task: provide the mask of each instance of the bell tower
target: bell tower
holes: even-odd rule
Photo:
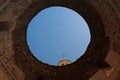
[[[59,61],[57,66],[63,66],[73,63],[65,57],[65,53],[63,56],[63,59]]]

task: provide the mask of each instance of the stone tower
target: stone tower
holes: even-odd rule
[[[63,59],[59,61],[57,66],[63,66],[73,63],[71,61],[64,57],[66,56],[63,56],[63,58]]]

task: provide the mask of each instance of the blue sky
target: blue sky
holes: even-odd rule
[[[58,61],[62,59],[63,55],[65,54],[67,59],[71,60],[73,62],[77,60],[81,55],[83,55],[86,50],[91,38],[88,26],[84,19],[77,13],[74,11],[70,9],[63,7],[49,7],[39,12],[31,21],[28,26],[27,33],[27,42],[30,49],[34,56],[39,60],[45,63],[52,65],[57,65]]]

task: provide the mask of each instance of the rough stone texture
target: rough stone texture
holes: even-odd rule
[[[0,0],[0,80],[120,80],[120,27],[120,0]],[[49,7],[52,6],[62,6],[70,8],[82,15],[87,22],[89,26],[92,38],[87,50],[85,54],[72,64],[65,66],[58,67],[45,64],[37,60],[31,53],[27,45],[26,40],[26,30],[28,25],[30,21],[37,13],[45,8]],[[103,63],[105,61],[114,69],[112,73],[109,77],[106,76],[104,72],[100,69],[99,64]],[[2,26],[1,25],[2,22]]]

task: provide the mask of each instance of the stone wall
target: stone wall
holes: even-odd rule
[[[120,78],[120,25],[120,0],[0,0],[0,80],[75,80],[73,79],[80,80],[119,80]],[[92,38],[87,50],[85,54],[72,64],[65,66],[57,67],[46,64],[39,61],[32,55],[27,45],[26,40],[26,30],[28,25],[30,21],[37,13],[45,8],[49,7],[52,6],[62,6],[70,8],[74,10],[83,16],[89,25]],[[103,62],[105,62],[109,64],[113,70],[110,76],[106,76],[104,72],[100,67]]]

